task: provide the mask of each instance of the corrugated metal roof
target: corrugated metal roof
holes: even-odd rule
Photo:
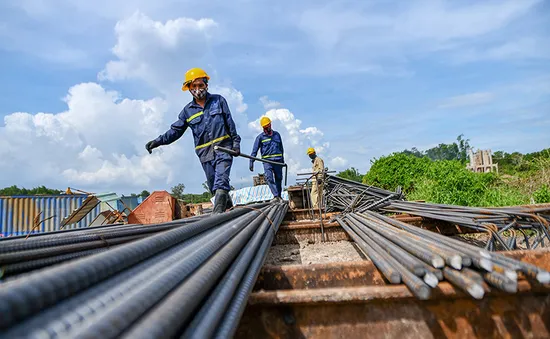
[[[60,230],[61,221],[82,205],[88,195],[45,195],[43,196],[6,196],[0,197],[0,221],[1,235],[5,237],[12,235],[23,235],[28,234],[36,223],[40,224],[32,233]],[[100,212],[99,206],[96,206],[86,217],[79,222],[74,224],[65,226],[65,228],[78,228],[88,226]]]
[[[75,210],[66,218],[62,220],[61,225],[62,226],[68,225],[76,223],[80,221],[88,215],[100,202],[95,196],[88,196],[83,202],[81,206]]]

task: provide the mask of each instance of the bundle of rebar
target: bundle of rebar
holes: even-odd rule
[[[37,269],[101,252],[113,248],[118,245],[134,241],[189,223],[199,220],[205,216],[198,216],[164,223],[152,225],[130,224],[107,225],[56,231],[5,238],[0,241],[0,279],[16,276]]]
[[[489,286],[510,293],[515,293],[517,289],[518,273],[540,283],[550,283],[550,273],[536,266],[470,245],[461,241],[419,228],[372,211],[368,211],[362,214],[350,213],[336,219],[350,236],[373,262],[388,281],[393,284],[404,283],[417,298],[426,299],[430,298],[431,289],[437,286],[439,281],[445,280],[461,289],[476,299],[482,299]]]
[[[399,187],[396,193],[373,186],[365,185],[357,182],[331,175],[327,175],[325,180],[324,197],[327,212],[339,211],[344,213],[351,212],[363,213],[368,210],[375,210],[387,205],[392,200],[400,200],[404,198]]]
[[[550,241],[550,207],[512,207],[490,208],[471,207],[404,201],[392,201],[380,210],[391,213],[403,213],[446,222],[468,228],[475,231],[488,233],[489,237],[485,249],[493,251],[498,249],[507,250],[517,249],[518,240],[516,230],[523,235],[523,240],[527,249],[533,249],[544,246],[545,239]],[[507,230],[511,235],[505,240],[503,234]]]
[[[348,213],[363,213],[370,211],[407,214],[446,222],[468,228],[476,232],[483,232],[489,234],[485,249],[489,251],[517,249],[520,241],[524,242],[527,249],[534,249],[545,244],[545,240],[550,242],[550,207],[520,207],[490,208],[470,207],[418,202],[405,201],[400,188],[396,193],[334,176],[327,176],[327,183],[324,193],[327,211],[339,211],[344,215]],[[503,237],[505,232],[509,233],[507,238]],[[517,239],[520,235],[524,239]]]
[[[5,338],[46,337],[105,338],[125,337],[130,338],[204,338],[209,337],[224,338],[231,337],[235,331],[255,281],[276,233],[289,207],[286,203],[237,207],[226,213],[205,217],[192,222],[155,225],[159,230],[150,236],[117,246],[112,249],[24,274],[0,284],[0,331]],[[43,236],[43,243],[64,243],[55,237]],[[79,233],[78,237],[92,239],[91,235]],[[23,245],[14,243],[10,248],[18,249]],[[38,242],[28,248],[41,248]],[[83,240],[72,244],[87,243]],[[2,247],[10,242],[2,242]]]

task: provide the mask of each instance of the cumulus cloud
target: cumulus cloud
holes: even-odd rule
[[[12,161],[1,161],[0,166],[2,184],[7,185],[16,178],[25,178],[26,183],[32,185],[44,184],[41,180],[46,179],[57,187],[72,186],[83,188],[138,188],[152,185],[166,183],[166,178],[174,177],[174,171],[178,169],[171,157],[172,150],[152,156],[145,153],[144,145],[149,138],[159,134],[162,130],[161,122],[167,106],[166,102],[159,98],[144,100],[121,99],[117,92],[107,91],[97,83],[83,83],[70,88],[65,100],[68,110],[57,113],[44,113],[32,114],[19,112],[8,115],[4,118],[4,126],[0,128],[0,140],[9,140],[10,147],[0,149],[0,157]]]
[[[268,110],[280,107],[281,105],[279,102],[270,100],[268,97],[269,96],[261,96],[259,100],[262,104],[264,108],[264,109]]]
[[[183,78],[182,63],[195,65],[208,56],[209,40],[217,25],[213,20],[180,18],[163,22],[155,21],[137,12],[116,24],[115,32],[116,42],[113,52],[115,56],[98,75],[100,80],[114,84],[128,80],[140,80],[158,94],[146,100],[128,98],[100,83],[90,82],[72,86],[65,97],[66,110],[54,113],[37,113],[15,112],[4,117],[4,126],[0,127],[0,147],[0,156],[4,161],[0,162],[1,184],[10,185],[16,182],[25,186],[46,184],[57,187],[69,186],[91,191],[119,190],[126,193],[143,189],[167,188],[179,182],[184,182],[190,191],[202,191],[201,183],[205,180],[202,169],[193,149],[191,131],[174,144],[156,149],[150,156],[144,148],[145,143],[166,131],[175,120],[184,103],[191,100],[190,94],[181,92],[181,82]],[[280,108],[280,104],[263,97],[264,107],[272,107],[266,113],[274,122],[274,127],[280,131],[284,139],[286,159],[293,173],[311,167],[304,150],[311,146],[316,147],[320,155],[329,155],[329,144],[323,138],[323,132],[313,126],[306,126],[288,109]],[[243,140],[243,152],[248,147],[247,142],[261,132],[259,121],[249,122],[247,115],[248,106],[242,93],[226,82],[216,81],[217,72],[211,71],[210,92],[222,94],[227,100]],[[251,185],[251,172],[237,160],[232,170],[232,183],[235,187]],[[204,43],[197,48],[197,41]]]
[[[348,164],[348,160],[342,157],[338,156],[331,159],[330,164],[332,168],[337,170],[341,170],[345,169]]]

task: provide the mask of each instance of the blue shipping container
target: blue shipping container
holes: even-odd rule
[[[49,196],[4,196],[0,197],[0,225],[3,237],[22,235],[27,235],[32,229],[32,233],[46,232],[59,230],[61,221],[82,205],[88,195],[53,195]],[[86,227],[100,214],[100,206],[98,205],[85,217],[77,223],[65,226],[64,229],[69,229]],[[37,222],[39,226],[33,229]]]

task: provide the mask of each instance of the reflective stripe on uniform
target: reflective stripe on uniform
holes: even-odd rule
[[[203,149],[201,148],[207,147],[215,143],[217,143],[226,139],[230,138],[229,134],[221,137],[208,142],[201,145],[196,146],[195,149]]]
[[[282,157],[282,154],[272,154],[274,155],[270,155],[262,156],[262,158],[269,158],[278,157]]]
[[[264,143],[272,140],[273,139],[270,138],[262,140],[262,143]]]
[[[199,112],[193,115],[186,120],[187,122],[188,123],[194,119],[202,115],[203,115],[204,112],[202,111]]]

